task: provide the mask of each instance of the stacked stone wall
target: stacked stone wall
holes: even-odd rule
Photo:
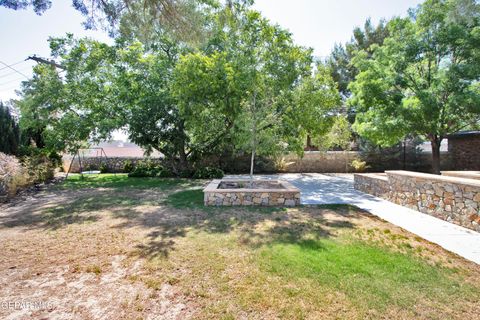
[[[360,152],[356,151],[342,152],[344,151],[330,151],[326,152],[316,151],[306,151],[302,158],[294,154],[288,154],[277,160],[262,158],[257,159],[255,170],[258,173],[274,173],[278,172],[293,173],[342,173],[355,171],[350,164],[355,159],[362,159],[366,156]],[[122,172],[126,162],[130,162],[134,165],[140,161],[148,159],[140,157],[108,157],[108,159],[100,157],[82,157],[82,165],[85,171],[90,170],[99,170],[101,165],[105,162],[110,172]],[[227,173],[249,173],[250,155],[247,156],[240,158],[235,158],[225,162],[221,156],[217,156],[205,159],[196,164],[199,166],[216,166],[221,168]],[[404,165],[401,156],[386,161],[384,157],[370,157],[366,159],[368,167],[368,171],[377,171],[404,169]],[[421,153],[415,157],[415,161],[409,158],[407,159],[406,166],[407,170],[424,171],[429,171],[431,167],[431,154],[427,153]],[[441,166],[442,170],[451,170],[448,154],[442,152],[441,159],[442,161]],[[67,172],[72,158],[66,155],[63,160],[63,169]],[[72,165],[71,172],[78,173],[80,168],[77,158]],[[163,158],[150,158],[151,161],[161,163]]]
[[[436,217],[459,225],[480,232],[480,181],[478,180],[405,171],[386,171],[388,187],[388,193],[385,193],[385,183],[372,175],[355,175],[355,188],[363,192],[375,195],[398,204]]]
[[[242,205],[246,206],[250,206],[254,205],[259,206],[296,206],[300,205],[300,192],[230,192],[226,193],[218,192],[212,192],[210,193],[205,193],[205,205],[210,206],[238,206]]]
[[[125,163],[130,162],[134,167],[138,163],[142,161],[151,161],[155,163],[161,164],[163,160],[162,158],[154,158],[132,157],[107,157],[109,158],[101,157],[82,157],[82,167],[84,171],[99,170],[102,165],[107,165],[108,172],[112,172],[119,173],[124,172]],[[63,168],[64,172],[68,172],[71,163],[70,173],[80,173],[80,164],[77,157],[73,162],[71,157],[63,157]]]
[[[289,183],[285,181],[279,181],[283,188],[281,189],[250,189],[246,188],[238,189],[219,189],[218,187],[222,180],[212,180],[204,190],[204,204],[207,206],[296,206],[300,205],[300,190]]]
[[[363,192],[379,197],[383,198],[387,198],[390,190],[387,176],[383,174],[355,174],[354,183],[354,188]]]

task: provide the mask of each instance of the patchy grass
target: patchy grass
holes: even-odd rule
[[[185,179],[161,178],[129,178],[127,174],[87,174],[83,175],[76,174],[72,175],[69,175],[68,179],[63,183],[57,186],[57,188],[64,189],[100,188],[134,188],[138,189],[153,188],[166,190],[175,188],[188,187],[199,184],[198,181]]]
[[[50,301],[55,305],[53,310],[20,311],[15,317],[34,318],[99,318],[104,318],[229,319],[242,318],[283,319],[476,319],[480,311],[478,274],[480,267],[349,205],[307,206],[295,208],[222,207],[204,208],[200,182],[187,180],[129,178],[124,175],[96,175],[83,180],[74,176],[62,185],[52,188],[39,197],[18,205],[0,208],[0,239],[4,255],[0,256],[0,296],[7,300]],[[11,316],[10,310],[0,309],[0,318]]]
[[[178,209],[200,209],[204,208],[203,201],[204,203],[204,197],[202,189],[196,188],[197,189],[183,190],[175,192],[168,195],[165,202],[168,205]]]

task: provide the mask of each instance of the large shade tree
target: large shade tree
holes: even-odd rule
[[[392,145],[409,134],[421,136],[430,141],[432,150],[432,171],[438,174],[440,170],[440,143],[447,135],[478,124],[480,117],[480,6],[475,0],[428,0],[410,12],[410,18],[395,18],[388,25],[390,35],[381,46],[374,47],[372,58],[363,50],[354,58],[354,65],[360,72],[350,86],[353,96],[349,102],[358,107],[358,113],[353,127],[361,135],[381,145]]]
[[[130,139],[148,150],[159,150],[179,170],[187,169],[198,159],[211,154],[218,154],[226,150],[247,150],[252,152],[252,160],[257,152],[270,155],[285,150],[302,151],[305,133],[323,125],[324,113],[338,104],[338,93],[332,80],[323,71],[311,79],[311,51],[295,45],[289,33],[270,23],[257,12],[250,10],[247,4],[236,2],[219,9],[211,18],[210,38],[201,46],[191,46],[186,42],[180,42],[162,29],[159,37],[146,45],[134,40],[135,36],[119,37],[113,46],[87,39],[76,39],[71,36],[50,40],[52,55],[64,70],[60,72],[50,65],[36,66],[33,79],[25,83],[21,105],[23,123],[44,128],[43,135],[50,148],[73,151],[81,146],[83,141],[106,139],[113,130],[122,128],[127,130]],[[297,88],[305,88],[301,94],[297,93]],[[300,85],[312,82],[310,86]]]
[[[33,78],[25,83],[22,91],[23,99],[18,102],[22,115],[23,127],[27,128],[39,126],[44,127],[43,135],[46,142],[46,147],[54,150],[74,152],[88,141],[97,141],[108,139],[113,130],[126,129],[130,139],[149,151],[156,150],[161,152],[169,159],[179,159],[183,167],[186,161],[184,154],[186,149],[196,147],[187,145],[187,139],[183,129],[183,120],[179,115],[176,103],[171,93],[170,81],[177,54],[174,43],[163,42],[165,50],[150,52],[139,42],[128,43],[121,41],[112,46],[89,39],[76,39],[71,36],[51,39],[52,56],[56,58],[64,69],[60,72],[50,66],[40,65],[35,68]]]
[[[23,82],[22,97],[17,103],[21,113],[20,123],[23,130],[40,134],[42,137],[36,137],[36,141],[41,141],[43,145],[37,147],[44,147],[53,151],[66,151],[73,152],[84,145],[87,140],[98,141],[109,137],[111,130],[119,125],[118,117],[110,106],[113,105],[111,98],[111,80],[108,61],[113,61],[114,51],[109,45],[86,39],[76,40],[70,35],[64,38],[54,38],[50,40],[53,57],[60,58],[64,70],[58,70],[52,66],[44,64],[39,64],[34,68],[33,77],[28,81]]]
[[[338,92],[333,81],[323,87],[319,83],[327,74],[323,73],[318,75],[311,81],[310,92],[301,91],[312,96],[295,101],[296,91],[304,80],[311,78],[312,51],[295,45],[290,34],[276,25],[271,24],[257,12],[239,5],[229,6],[221,16],[212,38],[204,52],[183,56],[176,68],[176,95],[181,107],[182,112],[191,116],[186,124],[189,131],[197,132],[196,137],[210,137],[214,143],[220,137],[227,137],[237,150],[247,151],[251,153],[250,175],[253,175],[255,155],[274,155],[284,151],[293,151],[302,152],[306,133],[324,125],[322,116],[330,109],[339,105]],[[322,100],[325,91],[333,91],[334,98]],[[309,98],[318,104],[307,103]]]

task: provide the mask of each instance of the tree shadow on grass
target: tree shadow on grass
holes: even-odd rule
[[[23,227],[27,229],[33,229],[38,228],[48,230],[54,230],[59,229],[68,225],[90,223],[97,222],[101,217],[99,212],[108,209],[112,215],[118,214],[123,215],[131,215],[136,212],[131,207],[145,202],[136,198],[132,198],[105,190],[96,190],[94,193],[77,191],[74,195],[69,194],[65,196],[60,195],[52,200],[42,201],[27,205],[19,205],[13,208],[12,213],[0,216],[0,228],[6,228]]]
[[[203,206],[204,197],[202,189],[191,189],[187,190],[174,192],[168,195],[164,203],[172,207],[179,209],[199,209],[208,208]]]
[[[174,189],[170,190],[146,189],[86,189],[57,191],[57,197],[50,197],[48,201],[18,207],[7,215],[0,215],[0,228],[22,227],[28,229],[56,230],[74,224],[95,223],[106,217],[116,221],[112,228],[122,229],[137,228],[145,232],[146,238],[137,247],[139,255],[146,257],[166,256],[175,246],[175,240],[186,236],[190,231],[214,234],[226,234],[237,231],[239,238],[239,244],[255,246],[273,242],[300,242],[306,238],[317,239],[333,236],[332,230],[343,228],[355,228],[346,218],[358,214],[358,210],[348,206],[341,206],[334,209],[309,206],[289,209],[276,207],[205,207],[203,203],[203,193],[201,189],[189,187],[192,189]],[[330,220],[323,217],[326,212],[335,213],[343,219],[338,220]]]
[[[168,195],[158,209],[154,213],[145,215],[138,215],[117,225],[117,228],[135,227],[150,228],[154,229],[147,236],[147,241],[136,247],[140,256],[151,258],[160,256],[168,257],[169,252],[175,248],[175,239],[186,236],[188,231],[224,234],[234,232],[238,233],[239,244],[257,247],[271,243],[318,243],[319,239],[335,236],[335,229],[355,228],[355,225],[346,219],[360,214],[358,210],[351,206],[345,205],[338,206],[334,209],[311,206],[287,209],[283,207],[206,207],[203,203],[203,193],[201,189],[190,189],[177,191]],[[337,214],[340,220],[332,220],[325,218],[324,213]]]

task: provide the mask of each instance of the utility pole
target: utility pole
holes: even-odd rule
[[[38,63],[48,64],[53,66],[59,69],[66,70],[66,68],[53,60],[49,60],[44,58],[38,57],[35,55],[31,56],[30,56],[25,60],[32,60]]]

